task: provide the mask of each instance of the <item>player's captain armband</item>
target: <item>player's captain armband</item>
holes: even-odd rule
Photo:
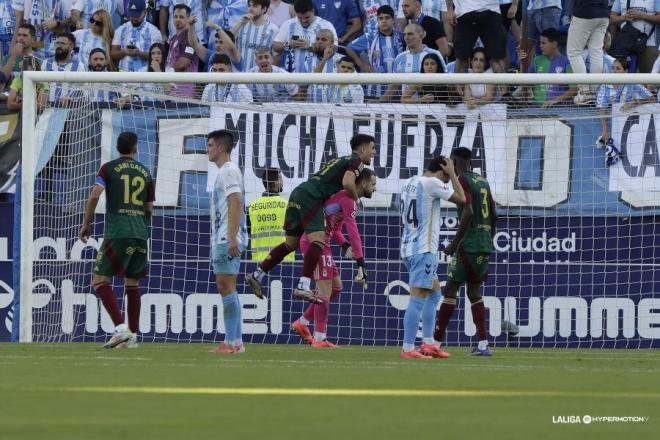
[[[359,177],[364,168],[364,163],[362,162],[361,161],[357,168],[354,172],[357,178],[358,177]]]
[[[189,55],[193,55],[195,52],[193,47],[189,46],[188,45],[185,49],[185,53]]]
[[[95,183],[104,187],[104,188],[106,187],[106,183],[102,176],[96,176],[96,178]]]

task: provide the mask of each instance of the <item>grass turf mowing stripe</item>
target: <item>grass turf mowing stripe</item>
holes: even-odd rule
[[[92,393],[139,394],[178,394],[201,395],[259,395],[325,396],[370,397],[582,397],[599,398],[660,399],[660,393],[612,393],[557,391],[547,391],[543,390],[535,391],[473,390],[415,390],[393,389],[344,389],[322,388],[199,388],[177,387],[72,387],[51,389],[53,391]]]

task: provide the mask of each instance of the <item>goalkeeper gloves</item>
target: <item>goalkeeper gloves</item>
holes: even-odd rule
[[[357,260],[357,264],[358,266],[356,275],[354,279],[355,281],[363,283],[364,288],[366,289],[367,287],[367,274],[365,265],[364,258],[361,258]]]
[[[342,250],[343,248],[345,258],[349,259],[353,259],[353,253],[351,245],[347,242],[345,242],[342,246]]]

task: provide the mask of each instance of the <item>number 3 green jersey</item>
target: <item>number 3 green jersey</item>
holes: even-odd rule
[[[468,253],[493,253],[492,234],[492,228],[491,221],[496,214],[495,207],[488,181],[478,174],[471,172],[465,172],[459,179],[466,195],[466,203],[471,205],[473,213],[472,221],[469,228],[460,245],[463,250]],[[458,211],[459,219],[462,214],[462,207],[459,206]]]
[[[106,195],[105,238],[135,238],[148,240],[148,225],[146,213],[146,204],[155,200],[154,182],[147,168],[139,162],[127,157],[120,157],[101,166],[96,178],[96,184],[104,186]]]

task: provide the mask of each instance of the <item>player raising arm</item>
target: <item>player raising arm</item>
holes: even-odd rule
[[[425,359],[449,357],[433,339],[436,309],[442,296],[440,283],[437,277],[438,254],[441,212],[441,200],[447,200],[458,205],[466,203],[465,193],[459,182],[451,160],[439,156],[432,159],[422,176],[415,176],[405,182],[401,195],[402,207],[403,235],[401,241],[401,256],[409,273],[410,298],[404,317],[404,342],[400,357],[407,359]],[[415,349],[415,342],[421,316],[423,342],[420,351]]]
[[[212,264],[218,290],[222,298],[225,329],[225,341],[211,352],[226,354],[237,354],[245,351],[242,339],[242,327],[241,306],[236,288],[236,281],[240,266],[240,257],[247,247],[247,226],[244,208],[244,195],[243,178],[238,166],[231,161],[231,152],[235,144],[234,136],[227,130],[217,130],[209,133],[207,144],[209,161],[215,163],[218,168],[218,172],[211,199],[212,251]]]
[[[453,240],[444,251],[448,255],[452,256],[449,266],[447,283],[444,289],[444,299],[438,312],[436,322],[435,339],[440,340],[444,337],[448,323],[456,307],[458,290],[463,283],[467,282],[467,294],[470,301],[473,320],[477,329],[479,340],[478,345],[470,354],[480,356],[492,356],[491,351],[488,346],[484,303],[480,292],[481,286],[487,279],[489,258],[493,250],[492,240],[495,233],[497,219],[494,200],[487,180],[479,175],[471,171],[471,151],[464,147],[453,149],[451,156],[455,163],[460,182],[466,194],[467,201],[464,207],[459,207],[460,222],[458,231]]]
[[[291,194],[285,215],[284,229],[286,237],[284,242],[272,249],[266,259],[262,261],[254,272],[245,276],[247,284],[259,298],[263,297],[260,283],[268,272],[282,261],[284,257],[298,248],[302,234],[306,233],[310,242],[310,247],[304,255],[302,275],[297,286],[294,290],[294,296],[316,304],[321,302],[310,289],[311,279],[325,248],[325,231],[323,207],[325,201],[338,191],[345,189],[354,200],[358,200],[356,181],[365,165],[369,165],[375,154],[375,141],[373,137],[365,134],[356,134],[350,141],[352,155],[335,158],[309,179],[296,187]]]
[[[366,283],[366,272],[361,238],[355,219],[357,212],[357,202],[343,189],[327,200],[324,207],[325,215],[325,249],[314,272],[314,277],[319,293],[320,304],[310,304],[301,317],[292,324],[292,329],[315,348],[333,348],[337,346],[326,339],[327,324],[330,302],[338,296],[342,289],[342,284],[339,272],[334,262],[330,245],[331,238],[341,246],[348,258],[355,258],[358,266],[356,281]],[[356,181],[358,198],[371,198],[376,188],[376,175],[371,169],[365,168]],[[307,236],[303,234],[300,245],[303,254],[308,250],[310,245]],[[349,238],[348,242],[344,237],[341,230],[345,224]],[[307,325],[314,321],[314,336],[312,336]]]
[[[92,285],[115,326],[115,333],[102,347],[107,348],[137,348],[137,335],[139,324],[141,301],[139,290],[139,279],[146,276],[148,263],[148,226],[151,220],[155,195],[154,182],[147,168],[135,159],[138,141],[137,134],[130,132],[123,132],[118,136],[116,148],[121,156],[102,165],[98,173],[86,206],[83,222],[79,232],[79,237],[82,242],[86,243],[90,233],[89,229],[101,194],[106,191],[106,207],[104,239],[94,264]],[[124,278],[127,301],[128,327],[125,323],[117,300],[110,284],[112,276],[118,276]]]

